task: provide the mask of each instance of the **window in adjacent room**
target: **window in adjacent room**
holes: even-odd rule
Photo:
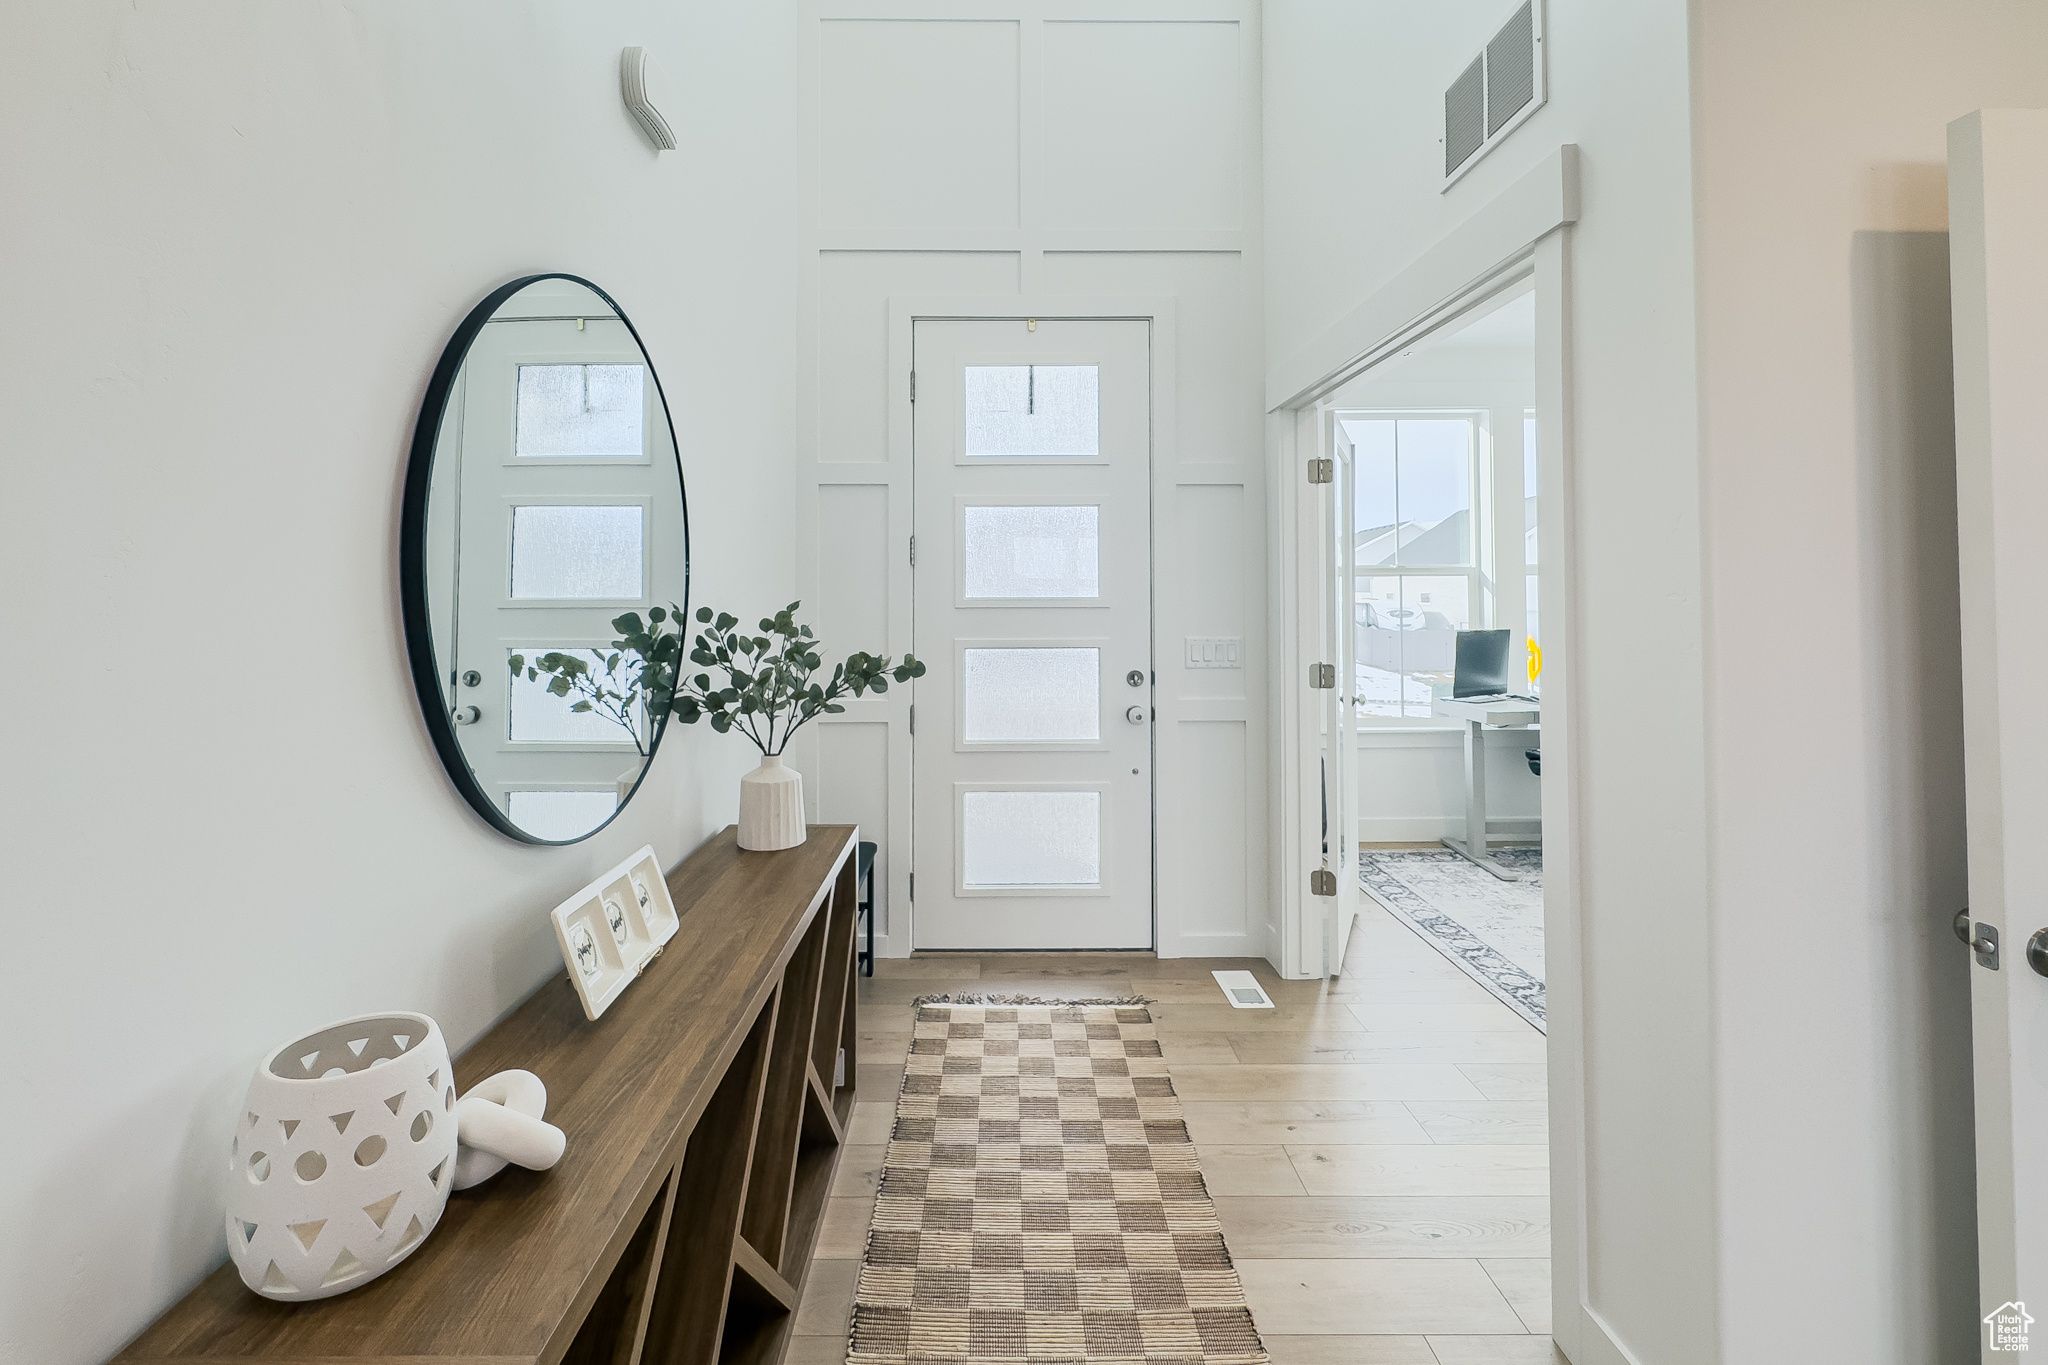
[[[1481,486],[1482,421],[1476,412],[1364,416],[1344,423],[1354,444],[1356,685],[1360,720],[1429,717],[1432,686],[1451,682],[1457,631],[1483,625],[1488,615],[1479,553],[1477,489]]]

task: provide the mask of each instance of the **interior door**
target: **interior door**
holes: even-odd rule
[[[509,655],[581,650],[590,656],[616,637],[610,621],[627,610],[647,611],[657,577],[648,530],[656,515],[675,518],[681,509],[668,432],[638,345],[619,318],[540,317],[492,319],[471,347],[461,380],[459,533],[465,565],[490,564],[490,573],[463,572],[455,586],[453,671],[464,703],[456,718],[492,736],[493,746],[465,746],[483,789],[523,828],[571,839],[605,822],[638,778],[648,733],[644,711],[628,727],[599,713],[573,713],[568,700],[548,694],[545,674],[535,682],[509,672]],[[479,544],[495,548],[487,557],[473,553]]]
[[[1339,976],[1359,907],[1361,889],[1356,864],[1358,756],[1354,706],[1356,687],[1355,561],[1356,518],[1352,440],[1332,414],[1325,417],[1334,455],[1329,483],[1322,487],[1321,508],[1323,658],[1331,661],[1335,685],[1325,691],[1322,712],[1323,755],[1323,866],[1334,874],[1325,920],[1324,973]]]
[[[2040,588],[2048,579],[2048,540],[2039,529],[2048,508],[2048,432],[2040,413],[2048,346],[2040,321],[2048,312],[2048,112],[2003,110],[1975,113],[1949,127],[1949,173],[1969,881],[1971,906],[1957,928],[1973,944],[1972,999],[1983,1360],[2009,1360],[2016,1335],[2023,1350],[2028,1308],[2048,1318],[2048,968],[2048,898],[2043,898],[2035,842],[2048,824],[2048,721],[2036,700],[2048,667]]]
[[[914,686],[912,942],[920,949],[1145,949],[1153,945],[1152,728],[1149,322],[1020,319],[916,322],[913,337],[913,649],[929,670]]]

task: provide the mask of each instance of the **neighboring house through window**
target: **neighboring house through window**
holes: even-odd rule
[[[1515,470],[1523,493],[1521,516],[1488,513],[1495,485],[1494,445],[1486,411],[1345,412],[1340,418],[1353,445],[1356,689],[1358,722],[1365,727],[1430,723],[1432,694],[1452,684],[1457,631],[1504,626],[1515,630],[1518,661],[1536,622],[1536,528],[1534,416],[1507,436],[1520,448],[1499,473]],[[1502,599],[1505,584],[1517,588],[1513,601]]]

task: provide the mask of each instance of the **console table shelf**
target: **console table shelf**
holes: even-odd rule
[[[235,1361],[344,1365],[773,1365],[783,1357],[855,1096],[856,827],[812,825],[806,844],[780,853],[742,852],[730,827],[668,874],[681,928],[640,979],[596,1022],[586,1021],[565,975],[552,979],[456,1060],[457,1077],[474,1080],[513,1066],[535,1071],[549,1087],[549,1118],[568,1133],[568,1153],[551,1173],[511,1169],[475,1190],[454,1193],[436,1231],[399,1267],[351,1294],[306,1304],[277,1304],[249,1292],[225,1264],[115,1358],[130,1365]]]

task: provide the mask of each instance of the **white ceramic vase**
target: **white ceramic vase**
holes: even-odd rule
[[[263,1061],[251,1081],[228,1156],[226,1229],[229,1251],[247,1287],[267,1298],[298,1302],[325,1298],[364,1284],[406,1258],[438,1224],[452,1184],[457,1144],[454,1083],[444,1037],[433,1020],[421,1014],[394,1012],[339,1022],[279,1048]]]
[[[738,840],[740,848],[756,851],[773,851],[802,845],[807,836],[801,774],[784,765],[781,755],[764,755],[760,766],[742,778]]]

